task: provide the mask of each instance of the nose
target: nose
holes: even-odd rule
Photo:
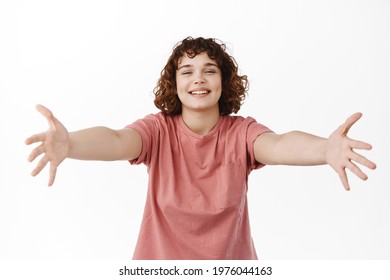
[[[206,81],[203,75],[203,73],[198,73],[195,77],[194,83],[197,84],[204,84]]]

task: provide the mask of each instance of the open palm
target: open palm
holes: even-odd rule
[[[54,182],[57,170],[57,168],[67,156],[69,151],[69,134],[66,128],[57,120],[49,109],[41,105],[37,105],[36,108],[47,120],[50,128],[47,131],[37,134],[31,136],[24,141],[28,145],[33,143],[42,142],[39,146],[33,149],[28,158],[30,162],[34,161],[39,156],[43,153],[43,156],[38,163],[36,167],[31,174],[34,176],[40,173],[45,166],[50,162],[49,181],[48,185],[51,186]]]
[[[368,178],[366,174],[358,167],[357,163],[367,167],[371,169],[375,169],[377,165],[353,150],[358,149],[369,150],[373,147],[370,144],[347,137],[347,134],[350,128],[361,118],[362,114],[360,113],[355,113],[347,119],[345,123],[342,125],[329,136],[326,152],[326,161],[338,174],[345,189],[348,190],[350,189],[346,172],[346,169],[348,169],[363,180]]]

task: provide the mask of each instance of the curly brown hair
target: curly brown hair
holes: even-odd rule
[[[161,72],[161,75],[153,92],[155,96],[154,104],[164,113],[170,115],[175,115],[180,114],[182,109],[181,102],[178,97],[177,93],[176,78],[176,72],[178,68],[179,59],[186,53],[191,58],[201,53],[206,52],[210,58],[216,61],[221,71],[222,79],[222,93],[218,103],[220,115],[228,115],[238,112],[241,106],[249,87],[248,79],[246,75],[242,76],[238,75],[238,67],[235,59],[226,52],[226,45],[218,40],[213,38],[206,39],[201,37],[197,38],[188,37],[177,44],[176,44],[171,55],[168,60],[167,64]]]

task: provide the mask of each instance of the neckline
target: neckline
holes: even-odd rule
[[[224,118],[225,117],[220,115],[218,120],[216,124],[213,128],[209,133],[205,135],[201,135],[194,132],[190,129],[187,126],[184,122],[184,121],[181,114],[177,116],[179,124],[181,128],[184,132],[190,136],[201,140],[209,138],[213,136],[219,129],[223,121]]]

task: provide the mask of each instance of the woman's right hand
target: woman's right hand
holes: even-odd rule
[[[42,142],[39,146],[33,149],[28,158],[28,161],[33,162],[39,155],[44,154],[31,174],[33,176],[35,176],[41,172],[48,162],[50,162],[49,181],[48,186],[53,185],[58,167],[61,163],[68,155],[70,147],[69,134],[66,128],[62,124],[61,122],[56,119],[51,111],[42,105],[37,105],[36,108],[47,120],[50,128],[45,132],[33,135],[26,139],[25,142],[28,146],[33,143]]]

